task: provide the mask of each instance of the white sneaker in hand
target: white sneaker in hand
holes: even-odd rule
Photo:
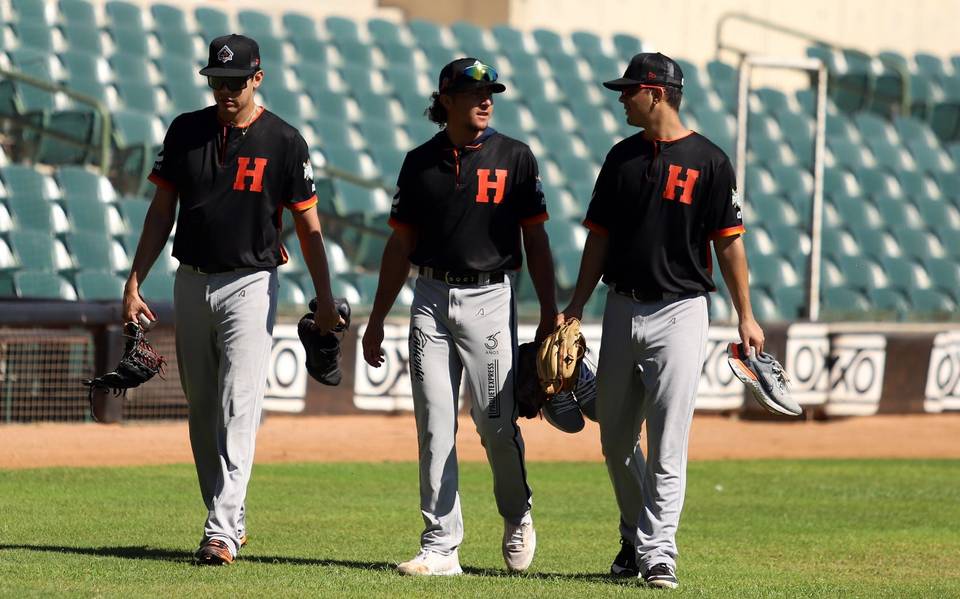
[[[536,535],[531,516],[527,514],[518,526],[504,520],[503,555],[507,568],[513,572],[523,572],[530,566],[534,556],[536,545]]]
[[[449,576],[463,574],[459,562],[457,549],[447,556],[426,549],[422,549],[413,559],[399,564],[397,568],[401,574],[419,576]]]

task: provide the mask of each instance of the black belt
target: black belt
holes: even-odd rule
[[[196,273],[206,275],[217,274],[221,274],[233,272],[250,272],[260,270],[264,270],[263,268],[255,267],[233,267],[227,268],[219,267],[203,268],[183,263],[181,263],[182,266]]]
[[[444,282],[451,285],[485,285],[502,283],[505,279],[506,275],[504,271],[483,272],[479,271],[447,271],[435,269],[428,267],[419,267],[420,276]]]
[[[632,288],[620,285],[614,285],[614,289],[615,293],[628,297],[638,302],[647,303],[652,303],[666,301],[671,301],[693,297],[698,295],[702,292],[684,292],[680,293],[672,292],[654,291],[643,289]]]

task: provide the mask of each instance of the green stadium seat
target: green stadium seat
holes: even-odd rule
[[[125,280],[109,271],[83,270],[75,274],[74,281],[78,299],[82,301],[103,301],[118,302],[122,300]]]
[[[92,199],[105,203],[114,201],[117,196],[109,180],[102,175],[90,171],[81,167],[60,167],[56,174],[56,178],[63,192],[63,196],[68,199],[80,197]]]
[[[900,197],[878,196],[874,198],[874,202],[882,217],[887,227],[894,228],[922,229],[925,225],[917,209],[904,198]]]
[[[496,25],[491,28],[491,32],[499,47],[500,51],[511,57],[511,62],[513,56],[520,53],[526,54],[526,46],[523,32],[513,27],[506,25]]]
[[[339,73],[346,84],[349,91],[354,97],[369,95],[378,95],[387,91],[380,88],[374,78],[374,74],[369,67],[346,63],[339,68]]]
[[[407,44],[404,39],[401,28],[394,22],[378,18],[374,18],[367,21],[367,30],[370,35],[370,39],[375,40],[377,44],[384,45],[397,45],[407,47]]]
[[[494,39],[489,39],[486,30],[471,23],[463,21],[459,21],[450,25],[450,30],[460,47],[467,56],[474,56],[484,61],[491,60],[489,57],[496,53],[497,47]]]
[[[771,88],[756,88],[752,93],[756,95],[763,109],[766,114],[777,114],[790,111],[790,106],[788,98],[782,91]],[[688,74],[684,71],[685,79]]]
[[[412,19],[406,23],[413,38],[421,48],[438,48],[446,50],[451,49],[448,43],[444,38],[443,30],[439,24],[420,19]]]
[[[934,289],[912,288],[907,288],[907,294],[911,303],[912,311],[919,314],[950,318],[955,317],[957,309],[957,304],[955,300],[948,295],[939,290]]]
[[[148,40],[148,34],[144,31],[133,28],[127,29],[120,26],[115,26],[108,31],[112,39],[114,47],[123,49],[124,54],[144,57],[148,57],[151,51]]]
[[[59,13],[62,21],[72,25],[80,25],[93,27],[97,27],[96,15],[92,4],[85,0],[59,0]]]
[[[503,131],[509,134],[519,132],[522,128],[522,122],[519,103],[509,99],[494,98],[494,105],[493,122],[495,128]]]
[[[397,121],[393,115],[391,98],[387,96],[368,94],[355,94],[354,96],[365,119],[377,119],[388,122]]]
[[[349,276],[340,275],[331,277],[331,288],[333,296],[345,298],[351,306],[360,306],[363,302],[360,292],[351,280]],[[301,287],[304,291],[305,295],[313,296],[313,284],[309,277],[304,277],[301,281]]]
[[[78,51],[100,56],[104,55],[104,50],[100,30],[94,26],[78,25],[63,25],[61,30],[70,52],[76,52]]]
[[[407,122],[404,127],[408,135],[413,141],[414,145],[418,146],[437,135],[440,130],[437,125],[424,118],[417,120],[412,120]]]
[[[356,42],[360,41],[359,34],[359,28],[357,24],[354,20],[348,18],[336,16],[330,16],[325,19],[325,28],[331,39],[338,43],[345,41],[351,41]]]
[[[878,287],[883,287],[885,282],[882,268],[870,258],[865,256],[840,256],[835,259],[836,266],[845,274],[846,286],[865,292]]]
[[[157,66],[160,72],[163,84],[170,88],[176,86],[186,86],[197,87],[203,85],[206,89],[206,80],[200,76],[198,72],[200,68],[195,60],[179,56],[170,56],[158,62]]]
[[[925,120],[931,117],[934,105],[943,98],[944,94],[938,83],[923,76],[917,75],[911,75],[910,80],[910,114],[914,117]]]
[[[178,32],[184,34],[189,33],[190,29],[187,22],[186,14],[181,7],[167,4],[154,4],[149,8],[154,22],[154,29],[158,31]]]
[[[57,198],[56,189],[49,179],[30,166],[15,164],[10,164],[0,168],[0,172],[6,188],[8,198],[19,197],[26,199],[35,199],[52,200]]]
[[[65,242],[77,267],[83,269],[121,272],[128,268],[127,256],[121,245],[102,233],[83,231],[68,233],[65,237]]]
[[[289,308],[308,306],[308,300],[297,281],[290,277],[283,276],[279,278],[278,293],[278,306]]]
[[[192,61],[198,58],[199,49],[193,34],[185,32],[162,30],[158,30],[156,35],[160,44],[164,49],[164,54],[170,56],[174,56],[185,60]]]
[[[806,312],[807,298],[806,290],[803,286],[797,285],[777,285],[773,287],[773,298],[780,312],[784,319],[790,321],[800,319],[804,317]]]
[[[79,231],[99,234],[102,238],[113,233],[122,233],[120,219],[111,206],[91,197],[76,197],[65,200],[64,204],[72,231]]]
[[[415,66],[417,58],[415,48],[394,42],[378,43],[378,47],[389,65],[383,72],[385,77],[395,90],[404,89],[416,90],[419,72]]]
[[[137,234],[137,239],[142,230],[150,202],[142,198],[136,197],[126,197],[117,202],[117,206],[128,230]]]
[[[341,214],[380,215],[385,215],[390,212],[391,204],[390,198],[381,190],[367,188],[343,181],[336,180],[335,187],[338,198],[338,202],[341,207]]]
[[[948,76],[942,59],[938,56],[922,52],[914,54],[914,61],[920,73],[932,79],[937,80],[948,78]]]
[[[117,148],[130,148],[144,145],[151,147],[162,144],[162,134],[157,128],[155,122],[156,117],[136,110],[121,110],[113,113],[114,139]]]
[[[308,117],[301,103],[301,94],[278,87],[271,87],[268,91],[264,89],[262,95],[265,107],[288,123],[299,129],[304,125]]]
[[[78,164],[86,162],[99,162],[100,130],[101,122],[98,114],[89,110],[70,110],[51,113],[45,131],[54,132],[79,142],[74,144],[54,135],[41,135],[34,156],[35,161],[47,164]],[[91,144],[86,146],[81,144]]]
[[[586,58],[591,56],[602,55],[606,55],[603,46],[603,40],[597,34],[587,31],[573,31],[570,36],[573,44],[580,55]]]
[[[119,96],[122,101],[125,108],[142,112],[156,114],[160,112],[160,100],[157,94],[156,86],[147,83],[118,81],[116,84]]]
[[[861,112],[853,115],[853,121],[855,125],[859,130],[861,137],[865,140],[872,138],[881,138],[890,143],[899,143],[899,134],[889,121],[871,112]]]
[[[825,193],[844,193],[848,195],[857,195],[861,192],[856,178],[850,170],[840,167],[825,167],[823,171],[823,184]]]
[[[556,284],[560,290],[571,291],[575,288],[579,271],[580,263],[582,252],[575,248],[568,247],[558,251],[553,255],[555,268]]]
[[[276,32],[273,22],[272,17],[264,12],[250,9],[246,9],[238,11],[237,16],[240,28],[245,34],[251,36],[259,42],[262,37],[276,37]]]
[[[170,102],[171,114],[176,115],[194,111],[213,104],[213,100],[208,88],[202,88],[189,84],[176,84],[168,83],[166,89]]]
[[[781,284],[788,285],[795,285],[800,283],[800,278],[790,263],[774,255],[759,254],[749,257],[749,267],[752,285],[773,288]]]
[[[958,298],[958,292],[960,292],[960,264],[954,259],[946,257],[931,257],[927,256],[922,258],[922,262],[934,286],[950,292],[955,299]]]
[[[880,228],[884,225],[884,221],[883,217],[877,208],[872,204],[866,201],[860,196],[851,196],[840,193],[836,193],[827,198],[827,202],[832,204],[836,209],[843,222],[849,224],[857,224],[861,226],[874,227]]]
[[[822,245],[822,249],[823,255],[836,261],[837,258],[847,256],[857,256],[861,255],[861,249],[857,244],[852,234],[840,225],[828,225],[823,228]]]
[[[10,248],[17,260],[17,264],[22,268],[36,271],[55,272],[57,268],[57,258],[53,238],[50,232],[31,230],[15,230],[9,232],[7,236]]]
[[[65,300],[72,301],[77,299],[76,293],[70,283],[58,275],[49,272],[25,270],[13,273],[13,281],[16,297],[23,299],[36,299]]]
[[[20,197],[7,198],[7,204],[10,214],[13,218],[15,228],[19,230],[31,230],[51,234],[56,230],[51,204],[38,197]]]
[[[923,230],[898,227],[893,227],[892,231],[904,254],[917,260],[921,260],[927,257],[941,257],[947,254],[936,235]]]
[[[784,315],[780,311],[776,303],[770,296],[767,291],[758,288],[751,290],[751,302],[756,318],[761,322],[779,322],[785,319]]]
[[[173,302],[174,296],[174,277],[171,273],[163,272],[155,267],[150,272],[146,279],[140,284],[140,293],[144,300],[151,304],[159,302]]]
[[[770,239],[775,240],[775,245],[781,254],[789,258],[797,272],[802,272],[810,251],[810,243],[806,233],[795,227],[779,223],[764,223],[764,227]],[[749,239],[755,235],[748,234],[744,236],[745,242],[754,243],[754,241]],[[759,227],[752,226],[750,231],[756,231]]]
[[[879,259],[889,282],[889,286],[908,290],[914,288],[928,288],[930,286],[922,266],[918,263],[906,257],[882,256]]]
[[[814,122],[812,117],[799,113],[781,111],[775,114],[784,138],[790,145],[799,161],[804,167],[811,168],[813,163],[814,143]]]
[[[947,142],[960,139],[960,102],[945,102],[935,105],[931,113],[930,122],[932,128],[937,135],[942,141]]]
[[[776,194],[780,192],[779,184],[773,177],[767,169],[755,164],[751,164],[747,166],[745,174],[745,186],[748,197],[752,198],[753,192],[758,192],[765,195]]]
[[[348,123],[343,120],[337,120],[335,116],[331,117],[324,115],[324,117],[311,121],[311,125],[320,137],[323,146],[337,146],[349,148],[351,144],[351,129]]]
[[[960,173],[952,173],[938,172],[933,174],[933,178],[944,196],[950,199],[960,207]]]
[[[547,29],[538,28],[533,30],[533,36],[536,41],[540,55],[547,57],[558,54],[566,54],[567,50],[562,37],[555,31]]]
[[[773,194],[765,194],[754,188],[749,191],[749,200],[746,204],[749,217],[748,226],[754,222],[765,223],[776,223],[793,226],[799,225],[800,219],[794,207],[787,202],[785,196]]]
[[[133,34],[139,33],[142,35],[146,30],[143,12],[140,6],[133,3],[121,0],[108,0],[105,4],[105,11],[110,29],[113,31],[119,28],[128,30]]]
[[[292,65],[305,88],[316,86],[319,81],[325,89],[330,89],[328,70],[329,70],[328,43],[316,38],[293,38],[293,44],[299,60]],[[308,71],[301,71],[301,67],[310,67]]]
[[[279,38],[262,34],[256,38],[259,45],[263,68],[280,69],[286,62],[284,51],[284,42]]]
[[[290,12],[285,12],[281,19],[285,33],[295,41],[307,39],[319,39],[319,33],[316,25],[316,21],[311,17],[306,15]]]
[[[321,149],[327,161],[327,165],[353,174],[360,175],[363,168],[360,156],[360,152],[352,148],[343,146],[332,145],[326,144]]]
[[[401,146],[398,134],[398,129],[396,125],[388,120],[384,120],[376,118],[372,118],[361,121],[359,124],[360,131],[363,136],[368,148],[381,147],[391,148],[399,150]]]
[[[50,54],[54,53],[54,46],[52,28],[46,25],[40,25],[35,22],[26,21],[14,24],[12,28],[22,46],[26,46],[34,50],[44,52]]]
[[[866,142],[878,166],[892,172],[912,171],[916,169],[916,165],[912,158],[901,143],[893,143],[881,137],[867,137]]]
[[[880,229],[873,227],[862,226],[848,223],[848,228],[860,249],[862,254],[878,259],[885,257],[899,255],[900,251],[891,235],[884,229]]]
[[[911,311],[910,303],[902,292],[896,289],[888,287],[876,288],[868,290],[867,294],[874,310],[878,310],[888,312],[892,312],[902,319]]]
[[[109,70],[109,66],[101,56],[80,52],[67,52],[60,55],[59,59],[67,74],[66,80],[75,82],[85,79],[97,83],[108,80]]]
[[[789,165],[771,164],[768,169],[779,189],[792,191],[810,197],[813,192],[813,179],[811,174],[795,166]],[[801,217],[806,218],[806,213],[801,212]]]
[[[945,172],[950,172],[955,170],[953,160],[942,149],[939,143],[931,144],[924,140],[916,139],[907,139],[906,144],[909,149],[918,168],[923,171],[928,173]]]
[[[900,197],[904,194],[897,178],[887,170],[862,168],[858,170],[858,181],[863,194],[874,196]]]
[[[234,29],[231,24],[228,14],[220,10],[207,7],[200,7],[194,10],[194,14],[200,34],[208,43],[214,39],[221,36],[230,34]]]
[[[822,305],[821,309],[822,315],[826,318],[863,318],[863,313],[868,312],[871,307],[866,297],[863,293],[847,287],[827,287],[822,289],[821,294]]]
[[[405,157],[405,151],[389,146],[371,145],[370,150],[371,154],[381,174],[382,181],[384,185],[391,187],[395,185]]]
[[[11,4],[13,11],[13,22],[33,22],[39,24],[48,24],[53,22],[53,12],[49,9],[54,8],[41,0],[12,0]]]
[[[926,223],[939,226],[953,228],[960,230],[960,209],[949,201],[942,198],[938,198],[921,195],[913,196],[913,202],[916,206],[922,220]]]
[[[642,41],[638,38],[632,35],[624,33],[618,33],[613,35],[612,40],[615,48],[620,59],[627,62],[635,55],[643,51],[643,46]],[[687,69],[681,66],[686,80],[688,74]]]
[[[431,46],[425,47],[421,46],[421,50],[424,54],[428,62],[427,72],[432,81],[444,66],[450,62],[452,58],[458,57],[461,53],[461,51],[444,47],[435,47]]]

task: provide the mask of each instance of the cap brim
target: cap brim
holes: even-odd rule
[[[627,78],[622,77],[617,79],[608,81],[603,83],[603,86],[611,90],[617,91],[621,91],[630,87],[642,84],[642,82]]]
[[[442,92],[447,94],[461,92],[476,89],[490,89],[492,93],[503,93],[506,89],[504,84],[497,82],[487,82],[481,81],[476,83],[470,82],[454,86],[452,85]]]
[[[258,68],[254,67],[243,69],[216,67],[205,67],[199,71],[199,74],[203,76],[216,77],[247,77],[256,72]]]

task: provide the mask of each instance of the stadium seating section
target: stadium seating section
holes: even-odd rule
[[[322,210],[339,216],[328,225],[328,250],[336,292],[361,305],[372,301],[383,238],[363,231],[385,228],[391,189],[405,152],[438,131],[423,115],[439,68],[454,57],[473,54],[496,66],[509,91],[496,99],[494,127],[531,145],[538,158],[552,219],[548,222],[562,292],[573,286],[586,233],[580,225],[597,171],[611,145],[637,131],[624,124],[617,97],[598,84],[621,73],[629,57],[645,46],[629,34],[602,36],[580,31],[566,36],[543,28],[525,33],[504,25],[486,29],[466,23],[443,26],[421,20],[399,23],[386,20],[316,19],[292,13],[273,16],[249,9],[231,15],[214,8],[185,9],[165,4],[142,5],[112,0],[98,11],[85,0],[13,0],[2,27],[0,66],[63,85],[103,103],[110,110],[116,159],[110,180],[94,173],[99,154],[88,146],[62,142],[63,136],[96,142],[102,123],[88,105],[12,80],[0,80],[0,117],[8,134],[21,132],[9,158],[0,154],[0,296],[116,301],[136,245],[152,188],[142,180],[173,116],[209,104],[209,93],[196,69],[206,60],[206,39],[239,30],[258,39],[266,72],[260,101],[304,133],[316,168],[332,167],[383,184],[375,190],[336,178],[318,181]],[[822,277],[824,316],[842,318],[955,318],[960,291],[960,57],[876,55],[812,46],[807,53],[825,61],[830,71]],[[762,321],[795,319],[805,313],[814,131],[812,91],[751,90],[745,190],[747,232],[755,310]],[[733,66],[713,60],[704,66],[681,60],[686,77],[683,110],[685,122],[735,156],[737,72]],[[283,269],[282,303],[301,306],[313,289],[294,235],[285,243],[292,259]],[[169,245],[143,288],[152,300],[171,299],[173,260]],[[714,318],[730,319],[730,302],[723,292],[713,297]],[[534,300],[532,286],[524,274],[518,286],[521,301]]]

